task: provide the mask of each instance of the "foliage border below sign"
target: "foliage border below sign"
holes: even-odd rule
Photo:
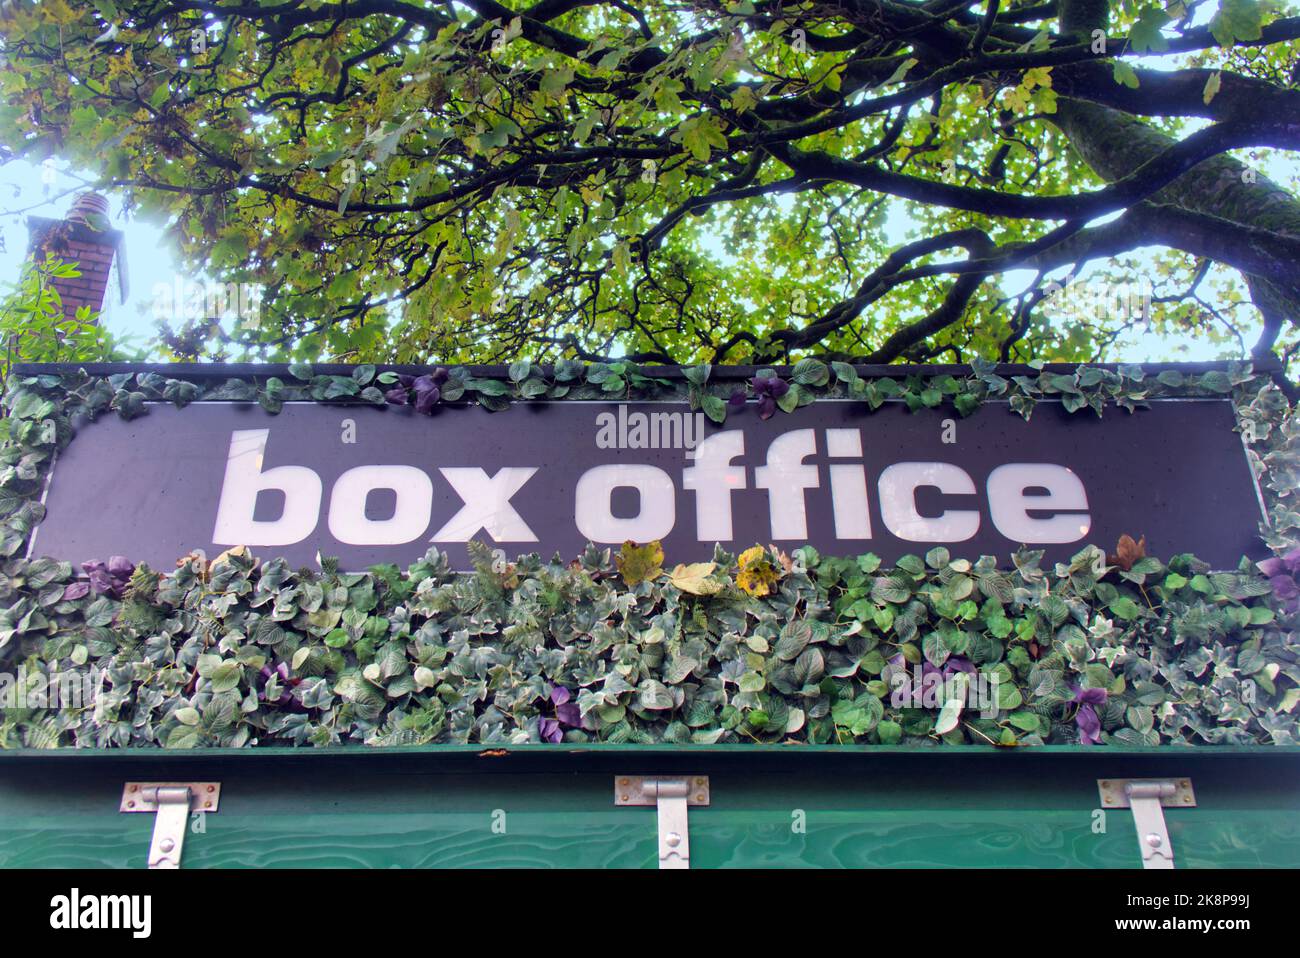
[[[807,360],[788,370],[768,369],[742,381],[695,366],[670,379],[630,364],[513,365],[499,377],[455,367],[416,374],[357,365],[345,375],[294,365],[286,374],[224,379],[145,372],[93,375],[83,370],[19,370],[9,384],[0,471],[0,747],[14,748],[476,743],[505,746],[536,742],[906,744],[1296,744],[1300,681],[1296,486],[1300,485],[1300,421],[1277,387],[1243,363],[1192,374],[1127,365],[1004,375],[1001,367],[977,363],[964,375],[863,376],[852,366]],[[342,575],[332,560],[302,571],[235,549],[211,560],[193,553],[171,570],[152,570],[125,557],[88,557],[83,566],[21,556],[43,512],[40,497],[52,458],[73,438],[74,423],[111,412],[129,418],[147,413],[147,402],[246,401],[277,413],[285,401],[413,405],[421,413],[474,401],[492,410],[532,399],[681,399],[719,422],[747,403],[768,419],[823,397],[859,398],[873,409],[892,399],[915,409],[950,406],[963,417],[993,399],[1028,419],[1038,401],[1059,400],[1070,412],[1137,411],[1151,398],[1230,395],[1272,520],[1260,533],[1278,557],[1223,573],[1186,554],[1162,562],[1128,539],[1109,556],[1094,545],[1045,570],[1038,552],[1020,551],[1005,570],[992,557],[954,558],[942,547],[882,569],[876,556],[824,557],[808,546],[789,555],[759,545],[738,555],[664,557],[656,543],[614,551],[592,547],[569,564],[525,555],[512,562],[476,549],[474,573],[456,574],[436,548],[405,570],[390,565]]]

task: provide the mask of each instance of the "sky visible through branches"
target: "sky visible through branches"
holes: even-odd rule
[[[1059,279],[1061,282],[1071,281],[1071,290],[1067,290],[1067,295],[1056,302],[1044,302],[1036,310],[1050,321],[1055,311],[1079,309],[1079,302],[1071,302],[1071,295],[1074,295],[1072,291],[1082,290],[1087,295],[1089,290],[1102,290],[1102,294],[1109,295],[1117,286],[1117,278],[1125,279],[1124,289],[1130,296],[1153,296],[1154,302],[1149,307],[1154,316],[1160,317],[1161,311],[1182,306],[1178,323],[1162,324],[1155,331],[1150,326],[1145,327],[1140,322],[1114,321],[1111,327],[1087,334],[1096,336],[1095,354],[1072,356],[1079,359],[1114,360],[1214,359],[1214,357],[1238,357],[1248,355],[1261,330],[1260,314],[1252,303],[1252,291],[1248,291],[1247,283],[1243,282],[1242,273],[1214,261],[1213,257],[1199,257],[1197,269],[1195,273],[1185,267],[1183,269],[1173,265],[1167,256],[1161,261],[1160,251],[1169,252],[1166,244],[1152,238],[1151,246],[1122,247],[1122,251],[1100,260],[1093,257],[1080,272],[1073,272],[1073,265],[1067,264],[1040,272],[1036,269],[994,268],[984,279],[983,304],[979,304],[980,296],[971,299],[971,312],[983,311],[982,317],[996,316],[1000,305],[996,304],[999,298],[1002,304],[1008,303],[1045,282],[1050,286]],[[114,200],[109,220],[126,235],[126,262],[130,273],[131,301],[124,306],[114,304],[112,310],[109,312],[108,327],[114,334],[130,337],[142,348],[152,348],[150,345],[158,316],[166,315],[166,304],[160,304],[159,289],[173,289],[177,282],[194,284],[212,281],[214,273],[221,273],[223,271],[204,269],[203,244],[205,239],[191,237],[184,264],[164,236],[164,226],[171,231],[177,230],[179,217],[174,213],[164,222],[148,220],[131,213],[121,215],[123,192],[114,187],[112,182],[107,187],[101,187]],[[96,174],[76,168],[69,160],[57,155],[46,160],[43,166],[23,157],[14,157],[12,152],[9,153],[9,160],[0,166],[0,237],[4,239],[4,248],[0,250],[0,279],[15,277],[26,246],[26,232],[22,214],[35,213],[43,216],[61,216],[76,190],[96,185]],[[1151,82],[1157,75],[1156,71],[1182,70],[1184,74],[1195,73],[1196,68],[1219,66],[1232,81],[1223,53],[1206,51],[1187,43],[1188,32],[1201,27],[1201,32],[1205,32],[1204,27],[1214,30],[1213,23],[1223,8],[1216,0],[1206,0],[1204,3],[1192,3],[1186,8],[1181,4],[1171,13],[1160,13],[1160,6],[1154,8],[1140,4],[1122,3],[1123,15],[1119,1],[1112,5],[1112,23],[1117,16],[1121,17],[1121,26],[1129,26],[1135,39],[1144,21],[1153,22],[1151,16],[1164,17],[1165,26],[1153,32],[1164,32],[1166,46],[1173,39],[1175,44],[1183,40],[1182,51],[1161,56],[1154,55],[1153,50],[1161,47],[1152,47],[1152,30],[1147,30],[1147,51],[1140,58],[1140,68],[1148,71],[1142,75]],[[879,236],[865,247],[859,239],[858,253],[893,250],[935,236],[936,225],[965,227],[967,224],[977,224],[984,229],[981,216],[938,218],[921,200],[901,199],[908,187],[901,191],[887,186],[874,193],[871,186],[859,191],[849,191],[845,200],[846,208],[852,199],[853,203],[861,203],[863,196],[879,196],[879,209],[871,209],[871,213],[879,213],[874,226],[867,226],[867,233],[871,233],[872,230]],[[758,267],[731,253],[731,241],[736,238],[736,220],[727,226],[720,224],[714,232],[708,227],[689,226],[695,244],[693,255],[699,255],[704,271],[696,278],[707,283],[708,269],[735,273],[737,277],[743,277],[745,266]],[[1224,152],[1252,170],[1252,175],[1256,170],[1294,196],[1300,187],[1300,164],[1297,164],[1295,152],[1274,151],[1274,149],[1254,147],[1246,149],[1229,149],[1229,151],[1215,151]],[[897,313],[889,312],[883,329],[875,329],[872,313],[880,312],[881,308],[897,309],[897,304],[889,304],[888,298],[877,303],[867,298],[868,305],[861,311],[861,319],[846,325],[841,320],[837,335],[851,331],[863,346],[879,346],[879,340],[906,324]],[[807,266],[805,271],[815,282],[821,282],[827,287],[835,287],[827,295],[845,298],[845,304],[853,302],[850,288],[856,284],[853,270],[869,270],[872,265],[875,265],[870,256],[859,256],[858,262],[840,252],[848,276],[831,277],[832,269],[827,269],[828,257],[823,253],[819,265]],[[759,222],[758,242],[780,243],[781,229],[771,230],[771,222],[785,219],[785,225],[797,224],[801,200],[798,191],[772,191],[770,195],[763,195],[760,201],[767,204],[772,212],[771,220],[763,224],[761,216],[755,222]],[[1214,133],[1214,130],[1229,127],[1231,123],[1205,121],[1196,111],[1186,109],[1167,110],[1170,115],[1160,118],[1160,122],[1151,124],[1158,127],[1163,135],[1179,138],[1179,146],[1186,146],[1188,139],[1200,133]],[[916,173],[910,174],[918,183],[926,183],[927,186],[953,181],[954,170],[967,170],[967,174],[987,161],[987,155],[963,155],[963,150],[971,147],[959,142],[945,144],[934,159],[925,161],[932,166],[941,161],[941,176],[934,179],[918,179]],[[766,16],[768,8],[762,4],[758,14],[754,14],[754,6],[748,3],[748,0],[741,4],[729,4],[725,10],[720,6],[698,20],[688,15],[688,32],[705,31],[713,22],[728,23],[727,19],[711,19],[726,16],[739,16],[737,10],[749,10],[754,16]],[[403,324],[403,316],[399,316],[408,301],[404,296],[392,300],[397,304],[386,308],[365,307],[353,316],[359,316],[372,325],[380,322],[385,315],[390,328],[397,329]],[[1002,9],[1002,14],[1011,22],[1032,22],[1029,17],[1015,17],[1023,9],[1022,5],[1011,3],[1002,8],[997,3],[987,5],[973,4],[961,15],[967,17],[967,23],[979,22],[979,15],[988,16]],[[807,158],[815,153],[802,153],[778,146],[770,149],[772,164],[783,162],[797,173],[797,178],[810,175],[803,166],[807,165]],[[1035,96],[1034,88],[1036,83],[1039,91],[1048,90],[1053,104],[1056,92],[1050,90],[1050,70],[1024,78],[1019,88],[1010,87],[1011,96]],[[933,337],[928,347],[926,338],[901,354],[905,359],[922,355],[928,359],[942,359],[945,346],[942,337]],[[750,303],[743,279],[728,294],[732,296],[733,305],[738,305],[743,316],[746,309],[753,309],[754,313],[762,312],[763,303]],[[998,23],[998,27],[982,41],[991,44],[998,38],[998,29],[1006,31],[997,42],[1008,50],[1009,36],[1023,35],[1027,32],[1023,27],[1004,26],[990,18],[988,23]],[[944,289],[940,273],[931,273],[928,292],[921,292],[913,305],[925,305]],[[758,60],[746,61],[732,75],[737,78],[736,82],[758,82],[762,75],[754,72]],[[1088,230],[1118,219],[1126,208],[1117,209],[1117,211],[1091,220],[1076,220],[1075,230],[1081,226]],[[399,129],[391,132],[387,140],[391,139],[395,145],[411,130],[420,131],[416,114],[411,114]],[[1032,196],[1033,182],[1021,196],[1010,192],[998,192],[997,199],[1023,199],[1028,201],[1023,208],[1030,212],[1030,202],[1050,199],[1049,196]],[[917,146],[917,138],[913,136],[904,151],[901,169],[906,169],[910,161],[909,153],[932,151],[934,144]],[[907,77],[907,69],[901,68],[883,83],[878,83],[869,90],[880,99],[878,92]],[[688,117],[674,136],[676,139],[689,134],[690,124],[711,119],[707,112]],[[784,342],[788,355],[794,339],[798,339],[798,343],[794,344],[793,349],[809,348],[810,344],[817,344],[801,333],[799,338],[792,336]],[[1115,60],[1115,83],[1130,87],[1123,70],[1131,71],[1122,60]],[[1074,173],[1066,174],[1065,182],[1080,194],[1068,199],[1084,200],[1088,190],[1076,185],[1078,179]],[[275,119],[271,115],[252,112],[252,127],[266,126],[269,129]],[[622,355],[627,346],[621,339],[606,339],[609,355]],[[1162,114],[1167,112],[1156,101],[1160,99],[1160,91],[1151,91],[1152,103],[1157,108],[1136,110],[1138,113]],[[1040,117],[1023,117],[1034,122],[1041,122],[1045,115],[1054,111],[1046,101],[1034,100],[1037,108],[1040,110]],[[809,316],[810,325],[817,325],[810,321],[818,315],[818,311],[826,311],[827,305],[824,302],[817,307],[809,307],[809,312],[803,313],[802,308],[795,310],[796,315]],[[536,17],[536,22],[541,23],[548,18],[540,12],[546,4],[539,4],[536,8],[526,8],[525,17]],[[1286,17],[1287,11],[1284,5],[1269,4],[1265,16]],[[459,10],[466,15],[472,9],[474,14],[482,14],[481,4],[469,4],[464,10],[459,5],[447,5],[448,10]],[[702,155],[694,147],[687,152],[697,152],[697,159],[702,156],[706,161],[718,156],[718,144],[715,144],[710,158],[710,147],[703,147]],[[199,4],[195,9],[208,9],[209,22],[217,24],[212,17],[222,10],[222,5]],[[980,177],[974,184],[968,174],[966,179],[967,204],[978,190],[971,191],[971,186],[978,186],[978,182],[995,182]],[[863,93],[841,99],[841,103],[849,105],[840,109],[848,109],[851,113],[854,105],[862,102]],[[462,322],[465,315],[474,315],[473,311],[482,311],[482,305],[474,303],[468,285],[466,295],[472,300],[467,306],[468,312],[460,313]],[[800,249],[788,257],[790,272],[797,273],[800,268]],[[396,122],[396,117],[376,116],[376,122],[385,121],[388,125],[374,127],[376,134],[389,130],[389,125]],[[854,347],[842,335],[837,343],[825,342],[819,345],[842,349]],[[273,261],[263,257],[263,262],[255,267],[263,273],[263,282],[265,282],[265,273],[273,272]],[[1289,316],[1286,333],[1283,334],[1283,343],[1289,338],[1294,339],[1295,316]],[[311,160],[313,168],[330,170],[328,164],[319,163],[321,147],[313,147],[316,158]],[[986,82],[1002,84],[994,90],[1004,95],[1008,92],[1008,79],[1002,77]],[[937,327],[936,331],[944,331],[944,335],[952,335],[946,348],[952,348],[952,343],[958,343],[956,328],[945,330]],[[1208,105],[1218,90],[1217,83],[1211,88],[1208,83],[1205,88],[1205,103]],[[94,139],[95,134],[87,132],[84,121],[77,134],[83,140]],[[564,23],[564,30],[582,31],[575,21],[555,21],[556,23]],[[1073,344],[1066,343],[1066,348],[1074,348],[1076,352],[1088,346],[1085,336],[1081,347],[1077,336]],[[1295,46],[1295,40],[1281,43],[1282,62],[1286,62],[1286,50]],[[847,78],[863,61],[849,58],[849,69],[844,75]],[[136,16],[147,16],[149,4],[136,4]],[[591,209],[599,207],[604,186],[592,192],[596,199]],[[473,337],[462,337],[455,344],[463,353],[467,342],[473,342]],[[907,259],[917,264],[931,262],[927,257],[911,255]],[[1044,186],[1043,192],[1060,196],[1060,186]],[[862,175],[879,178],[879,171],[863,167]],[[554,335],[556,330],[564,331],[564,320],[556,322],[556,330],[545,329],[546,333]],[[967,347],[976,348],[974,341],[987,345],[987,339],[967,339]],[[1009,254],[1001,252],[1015,246],[1013,243],[995,247],[1002,257]],[[1018,207],[999,208],[995,216],[1004,216]],[[988,255],[987,251],[976,255],[974,248],[967,247],[970,259]],[[239,265],[244,273],[252,273],[251,260]],[[344,359],[351,359],[346,347],[334,352]],[[234,330],[234,322],[229,318],[223,323],[228,333]],[[151,96],[151,106],[167,102],[159,96]],[[968,318],[966,325],[975,328],[981,318]],[[778,101],[762,104],[777,110],[783,109]],[[1232,4],[1256,4],[1256,0],[1232,0]],[[734,102],[729,109],[738,115],[745,112],[745,108],[737,108]],[[840,305],[832,305],[825,317],[834,316]],[[502,165],[504,153],[499,153],[491,162]],[[545,47],[550,44],[535,37],[529,41]],[[561,343],[563,339],[546,339],[545,337],[537,339],[541,342]],[[443,356],[431,354],[420,358],[429,360],[443,359]],[[628,239],[636,249],[636,237],[630,235],[622,245],[627,246]],[[671,31],[662,35],[664,42],[673,42]],[[1197,281],[1191,287],[1187,287],[1186,277],[1193,276]],[[856,42],[870,54],[871,43]],[[346,198],[339,200],[339,216],[342,216]],[[853,172],[843,180],[846,185],[853,185]],[[494,226],[489,225],[484,237],[492,238]],[[806,127],[817,122],[827,125],[829,119],[803,123]],[[1073,312],[1069,320],[1062,320],[1062,325],[1079,319]],[[632,327],[642,323],[633,312]],[[885,177],[889,177],[890,174],[897,178],[892,185],[898,186],[898,173],[885,173]],[[1034,239],[1034,231],[1023,234],[1026,239]],[[1049,147],[1044,153],[1050,159],[1054,147]],[[126,200],[129,210],[138,198]],[[172,326],[180,326],[179,317],[173,317]],[[633,170],[628,182],[631,186],[637,170]],[[186,221],[186,228],[192,230],[192,217]],[[844,173],[848,165],[836,168],[837,173]],[[584,186],[584,203],[591,203]],[[576,54],[566,49],[563,54],[572,58]],[[615,303],[612,312],[616,315],[621,305]],[[972,214],[979,213],[974,207],[965,207]],[[620,229],[615,219],[610,221],[615,230]],[[405,316],[406,326],[411,326],[411,316]],[[328,346],[321,357],[331,357]],[[924,5],[924,9],[937,9],[935,4]],[[478,151],[478,144],[472,144],[471,154]],[[684,230],[684,226],[669,226],[668,229]],[[403,10],[416,10],[416,6],[403,6]],[[1114,94],[1101,94],[1101,102]],[[146,161],[147,152],[140,153],[140,160]],[[784,278],[781,282],[797,282],[797,279]],[[714,181],[713,191],[719,191],[718,181]],[[900,357],[900,351],[894,350],[891,357]],[[1070,169],[1079,170],[1078,159]],[[378,200],[369,200],[370,207],[375,207]],[[933,70],[933,64],[926,64],[923,69]],[[1138,88],[1135,74],[1131,87]],[[832,121],[842,118],[831,112]],[[745,137],[733,138],[733,142],[742,142]],[[963,230],[954,228],[952,235],[957,235]],[[1149,283],[1153,277],[1158,285],[1152,287]],[[489,205],[497,203],[497,199],[486,200]],[[794,227],[793,235],[800,235],[798,227]],[[742,213],[745,217],[753,217],[753,212]],[[581,76],[575,89],[583,86]],[[816,240],[816,242],[827,243],[826,237]],[[826,96],[826,90],[819,92],[816,96]],[[620,238],[617,232],[610,234],[614,239]],[[729,355],[732,362],[741,356]],[[727,217],[727,212],[719,212],[719,217]],[[430,337],[428,342],[435,343],[438,338]],[[365,205],[355,198],[351,203]],[[944,247],[936,247],[932,252],[939,252]],[[992,192],[986,189],[984,195],[992,196]],[[754,156],[762,156],[762,147]],[[789,241],[790,229],[784,230]],[[634,234],[637,224],[630,224]],[[154,348],[155,355],[165,355]],[[868,343],[872,337],[877,338],[875,343]],[[315,6],[309,5],[305,9],[315,10]],[[735,161],[740,165],[741,157],[735,157]],[[607,242],[602,235],[598,243]],[[535,277],[532,281],[534,288],[538,282]],[[917,60],[906,61],[907,64],[915,64]],[[1084,328],[1088,328],[1089,322],[1082,322]],[[650,30],[641,22],[642,30]],[[113,181],[111,177],[98,183]],[[1061,37],[1061,44],[1070,41]],[[816,156],[827,156],[826,153],[816,153]],[[1295,79],[1292,79],[1290,86],[1295,87]],[[897,10],[904,10],[905,6],[897,6]],[[419,49],[419,43],[413,44],[413,48]],[[654,229],[644,235],[654,235]],[[372,137],[368,130],[367,143]],[[814,16],[824,16],[824,13],[815,13]],[[586,77],[587,84],[595,83]],[[1138,18],[1135,26],[1131,18]],[[1028,74],[1035,74],[1035,70],[1028,70]],[[1232,69],[1243,69],[1239,64]],[[1066,84],[1071,82],[1066,73]],[[522,289],[529,290],[529,286],[525,284]],[[688,139],[682,139],[682,143],[689,143]],[[521,74],[511,73],[511,78]],[[766,159],[756,164],[762,166]],[[143,192],[148,192],[149,187],[144,187]],[[476,139],[473,135],[466,142]],[[1183,263],[1190,263],[1190,256]],[[199,255],[195,255],[197,243]],[[250,234],[253,241],[257,235]],[[221,190],[230,190],[222,185]],[[789,290],[789,285],[780,289]],[[666,234],[658,235],[661,240]],[[303,322],[301,317],[294,321]],[[1008,117],[1005,111],[1003,121]],[[368,216],[368,213],[361,213],[361,216]],[[223,278],[230,278],[227,272]],[[974,30],[974,25],[966,29]],[[922,78],[914,82],[922,83]],[[899,169],[891,165],[891,170]],[[1031,218],[1035,213],[1027,213]],[[430,13],[429,16],[442,16]],[[936,113],[932,116],[939,117],[936,109]],[[1177,23],[1171,17],[1179,19]],[[1008,134],[1011,140],[1015,136]],[[648,278],[651,270],[647,269]],[[473,295],[482,296],[481,292]],[[484,326],[489,331],[491,326]],[[1088,308],[1087,302],[1082,306]],[[617,250],[614,250],[616,260]],[[187,21],[187,22],[201,22],[201,21]],[[849,17],[849,21],[852,22],[852,17]],[[563,43],[560,43],[560,47],[563,47]],[[780,127],[777,127],[777,131],[780,131]],[[361,156],[361,153],[357,153],[357,156]],[[989,203],[992,203],[992,199],[989,199]],[[550,263],[550,259],[547,259],[547,263]],[[758,346],[755,346],[755,350],[758,350]]]

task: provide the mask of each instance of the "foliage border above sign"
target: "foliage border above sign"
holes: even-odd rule
[[[1245,363],[1218,366],[858,367],[807,360],[791,368],[654,368],[620,364],[444,368],[308,367],[16,367],[6,394],[0,489],[0,748],[473,743],[514,745],[532,742],[950,744],[1296,744],[1300,681],[1299,549],[1300,422],[1279,387]],[[1138,410],[1151,398],[1207,395],[1232,397],[1272,521],[1261,533],[1277,557],[1222,573],[1187,555],[1158,560],[1126,537],[1108,554],[1094,545],[1045,570],[1039,553],[1021,551],[1005,571],[990,557],[954,558],[942,547],[882,569],[875,556],[825,557],[806,547],[788,555],[761,545],[734,555],[664,557],[657,544],[588,550],[568,565],[529,555],[507,563],[481,549],[472,574],[455,574],[437,549],[407,569],[378,565],[366,573],[340,574],[332,561],[298,571],[237,549],[218,557],[186,556],[171,570],[152,570],[124,556],[87,557],[83,566],[21,557],[39,519],[44,477],[79,422],[111,411],[128,419],[147,413],[147,402],[246,401],[276,413],[286,401],[412,405],[421,413],[473,401],[493,410],[531,399],[684,399],[716,421],[748,402],[766,419],[826,396],[904,402],[913,410],[949,405],[961,416],[994,399],[1028,419],[1039,400],[1061,401],[1068,411]]]

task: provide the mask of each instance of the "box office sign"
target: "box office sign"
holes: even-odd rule
[[[1041,403],[1029,423],[995,403],[962,420],[940,409],[911,413],[895,402],[872,413],[863,402],[823,400],[762,422],[749,408],[719,426],[682,403],[549,402],[518,404],[496,414],[477,407],[446,407],[430,417],[402,408],[380,409],[291,402],[276,416],[248,404],[203,402],[181,410],[159,403],[131,422],[109,417],[83,426],[53,467],[46,493],[47,516],[37,529],[30,553],[78,562],[120,553],[163,569],[196,547],[214,554],[237,544],[302,566],[328,554],[352,571],[380,562],[409,564],[436,544],[462,569],[473,537],[513,555],[529,551],[574,558],[587,543],[661,540],[671,561],[708,558],[716,542],[733,551],[763,542],[790,548],[807,543],[830,555],[874,552],[887,562],[943,544],[956,555],[1006,557],[1020,545],[1046,549],[1050,560],[1068,557],[1090,542],[1110,546],[1122,534],[1145,535],[1154,554],[1191,553],[1224,568],[1253,550],[1262,508],[1229,401],[1159,400],[1135,414],[1068,415],[1056,403]]]

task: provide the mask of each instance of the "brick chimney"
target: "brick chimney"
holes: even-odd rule
[[[108,228],[108,199],[89,190],[78,195],[64,220],[33,216],[28,217],[29,257],[42,262],[51,254],[65,261],[77,263],[81,276],[74,278],[54,279],[53,284],[60,293],[65,315],[71,319],[82,304],[97,312],[107,313],[112,304],[108,291],[111,285],[117,287],[118,302],[125,304],[129,292],[123,236],[120,231]]]

